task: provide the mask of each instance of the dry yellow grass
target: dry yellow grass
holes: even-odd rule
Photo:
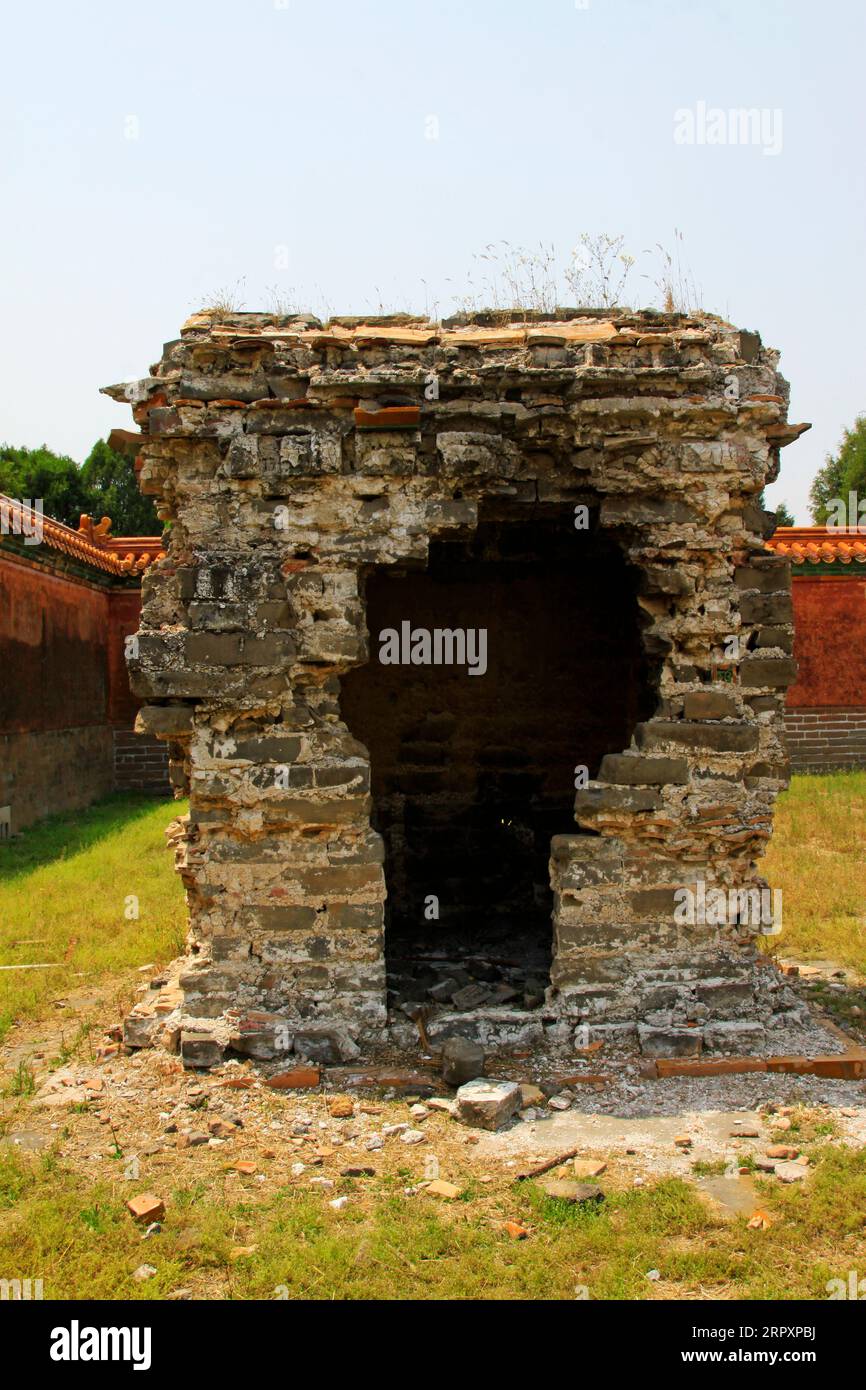
[[[795,777],[779,801],[773,839],[761,868],[772,887],[783,891],[783,930],[778,937],[766,939],[771,952],[804,960],[831,959],[866,976],[866,771]]]

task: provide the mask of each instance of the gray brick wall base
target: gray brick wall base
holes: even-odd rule
[[[859,708],[788,709],[785,713],[785,737],[793,771],[830,770],[849,767],[866,767],[866,706]]]

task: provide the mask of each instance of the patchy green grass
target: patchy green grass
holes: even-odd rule
[[[29,1064],[22,1059],[18,1064],[8,1088],[8,1094],[17,1097],[28,1097],[34,1094],[36,1089],[35,1074]]]
[[[826,1283],[862,1266],[866,1249],[866,1154],[830,1147],[815,1154],[816,1170],[805,1187],[759,1182],[763,1204],[773,1217],[769,1230],[749,1230],[745,1218],[723,1220],[710,1211],[686,1182],[670,1178],[646,1189],[609,1190],[604,1204],[587,1208],[552,1200],[532,1184],[508,1184],[463,1202],[442,1203],[421,1194],[407,1198],[396,1179],[381,1178],[361,1188],[342,1182],[351,1202],[341,1213],[330,1210],[326,1195],[286,1186],[263,1197],[252,1187],[241,1199],[218,1178],[165,1194],[167,1212],[161,1233],[145,1241],[123,1206],[132,1189],[120,1179],[92,1182],[61,1167],[52,1155],[34,1161],[14,1153],[0,1153],[0,1274],[6,1278],[43,1278],[46,1298],[160,1299],[183,1287],[198,1297],[238,1299],[544,1299],[827,1298]],[[521,1220],[531,1231],[527,1240],[513,1241],[502,1227],[505,1220]],[[132,1280],[132,1271],[146,1261],[158,1273],[143,1284]]]
[[[807,960],[830,959],[866,975],[866,771],[820,775],[802,775],[792,778],[791,786],[779,799],[773,838],[761,868],[772,887],[783,890],[783,929],[778,937],[764,939],[773,953]]]
[[[186,809],[183,803],[117,795],[74,815],[52,818],[25,831],[20,837],[0,847],[0,965],[51,964],[55,968],[34,970],[0,970],[0,1038],[16,1018],[35,1015],[72,982],[89,984],[108,974],[151,962],[162,962],[178,951],[185,934],[185,906],[182,888],[163,838],[167,824]]]
[[[122,1160],[94,1177],[75,1171],[52,1153],[40,1158],[0,1147],[0,1278],[43,1278],[46,1299],[162,1299],[181,1287],[202,1298],[483,1300],[607,1299],[825,1299],[828,1279],[843,1279],[866,1263],[866,1155],[833,1144],[831,1122],[797,1118],[794,1129],[778,1137],[817,1144],[808,1183],[788,1186],[755,1175],[761,1205],[772,1217],[768,1230],[750,1230],[744,1218],[725,1220],[701,1199],[692,1184],[673,1178],[637,1189],[610,1181],[600,1206],[578,1207],[548,1198],[539,1186],[498,1178],[489,1186],[467,1176],[459,1201],[448,1203],[402,1191],[410,1173],[359,1180],[337,1178],[335,1188],[316,1193],[303,1181],[284,1186],[210,1171],[190,1182],[174,1173],[172,1155],[157,1155],[145,1181],[125,1182]],[[0,972],[0,1030],[13,1019],[39,1013],[79,975],[87,983],[176,953],[186,928],[183,894],[162,838],[165,827],[184,805],[113,797],[78,816],[44,823],[0,850],[0,964],[51,960],[53,970]],[[866,971],[866,883],[863,869],[866,820],[866,773],[797,778],[780,802],[776,837],[765,865],[768,879],[784,890],[784,932],[770,946],[788,956],[831,958]],[[124,1207],[133,1191],[146,1188],[163,1195],[167,1210],[162,1233],[146,1240]],[[10,1083],[10,1094],[24,1102],[33,1089],[33,1071],[22,1061]],[[515,1242],[503,1228],[507,1220],[527,1226],[529,1239]],[[131,1277],[141,1263],[154,1265],[158,1274],[142,1283]],[[343,1193],[351,1199],[344,1211],[334,1213],[327,1200]],[[138,898],[139,918],[126,915],[131,896]],[[695,1163],[695,1173],[716,1171],[719,1165]]]
[[[723,1176],[726,1171],[727,1163],[723,1158],[718,1160],[696,1160],[692,1165],[692,1171],[696,1177],[700,1177]]]

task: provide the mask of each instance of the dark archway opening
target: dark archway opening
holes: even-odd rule
[[[538,1006],[549,981],[552,936],[549,864],[551,836],[574,831],[575,768],[585,766],[594,778],[603,755],[628,747],[635,723],[651,714],[655,700],[641,642],[634,573],[629,571],[615,542],[604,533],[575,531],[572,508],[534,506],[529,517],[491,506],[470,538],[432,541],[426,570],[379,567],[365,577],[370,660],[343,678],[341,706],[347,725],[370,751],[375,825],[384,838],[386,859],[386,949],[390,1007],[435,1001],[456,1008]],[[382,657],[398,655],[391,633],[401,637],[401,656],[435,656],[435,630],[467,633],[466,664],[384,664]],[[470,676],[470,660],[481,669],[479,630],[486,630],[486,672]],[[441,640],[439,656],[448,655],[448,639]],[[449,654],[460,658],[459,640]],[[423,632],[432,634],[427,652]]]

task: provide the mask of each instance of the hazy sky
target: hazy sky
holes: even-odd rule
[[[433,0],[148,0],[12,3],[3,6],[3,81],[0,85],[1,441],[50,447],[82,459],[95,439],[132,418],[97,392],[100,385],[142,374],[190,311],[223,288],[238,286],[244,308],[268,308],[269,292],[333,313],[454,308],[487,243],[552,244],[564,261],[583,231],[620,233],[637,259],[629,301],[647,303],[655,297],[644,249],[673,243],[677,227],[704,304],[782,350],[781,368],[793,385],[791,419],[813,421],[813,431],[783,453],[783,477],[768,496],[786,498],[804,524],[810,477],[865,405],[863,61],[866,9],[858,0]],[[707,108],[764,110],[765,137],[748,143],[699,144],[701,102]],[[676,111],[695,113],[695,144],[676,143]]]

